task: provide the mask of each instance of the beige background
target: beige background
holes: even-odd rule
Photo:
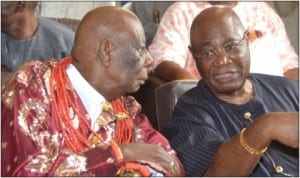
[[[118,1],[79,1],[67,2],[69,1],[60,2],[42,1],[40,5],[40,12],[39,10],[40,15],[45,17],[62,18],[80,19],[90,10],[100,6],[108,6],[106,5],[120,6],[121,3]],[[299,54],[299,1],[287,1],[289,2],[281,1],[268,1],[267,3],[271,5],[279,15],[282,19],[284,23],[290,40],[296,52]]]

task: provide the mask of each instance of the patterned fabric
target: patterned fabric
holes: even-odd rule
[[[62,136],[62,129],[58,117],[59,116],[51,101],[52,97],[50,93],[50,78],[53,67],[59,63],[56,61],[49,61],[45,62],[37,61],[31,61],[22,66],[14,75],[11,79],[6,82],[2,89],[1,114],[1,166],[2,176],[114,176],[122,162],[117,162],[117,158],[112,148],[105,143],[97,145],[93,148],[88,148],[81,154],[76,154],[67,149]],[[153,129],[146,116],[141,113],[141,106],[135,101],[133,97],[128,96],[123,98],[124,105],[133,119],[134,127],[132,142],[142,142],[152,144],[158,144],[171,154],[176,154],[171,148],[167,139],[158,132]],[[96,130],[103,138],[107,142],[114,137],[116,118],[103,111],[96,121],[98,125]],[[77,129],[79,124],[83,124],[78,119],[78,115],[74,112],[77,108],[81,115],[86,116],[86,122],[91,125],[91,120],[78,94],[75,98],[78,103],[78,108],[70,107],[69,114],[72,119],[72,126]],[[88,138],[93,138],[86,127],[79,131]]]
[[[253,99],[247,103],[242,105],[231,104],[216,98],[201,79],[196,87],[190,90],[180,97],[175,108],[171,118],[162,133],[170,140],[171,145],[177,152],[178,156],[182,162],[187,176],[202,176],[207,169],[220,145],[240,133],[242,129],[250,125],[250,121],[243,118],[245,113],[250,112],[252,120],[256,120],[260,116],[266,113],[277,111],[290,111],[292,112],[299,111],[299,95],[298,82],[286,79],[284,77],[270,76],[262,74],[252,74],[249,78],[253,85],[255,91],[255,95]],[[282,166],[286,172],[295,176],[299,176],[299,158],[298,149],[294,149],[285,146],[277,142],[272,142],[268,147],[267,151],[276,163]],[[256,176],[260,177],[269,176],[283,176],[276,173],[271,162],[264,154],[250,176]]]
[[[250,40],[250,45],[251,63],[250,72],[255,73],[262,73],[282,76],[284,72],[289,69],[298,67],[298,57],[290,43],[290,42],[287,36],[283,22],[273,9],[264,2],[239,2],[233,9],[239,16],[245,28],[249,30],[250,33],[259,32],[256,38]],[[190,71],[200,78],[193,58],[188,48],[190,44],[190,27],[194,18],[203,10],[212,6],[207,2],[177,2],[170,6],[163,16],[152,43],[149,47],[149,51],[155,60],[157,65],[164,60],[172,61],[178,63],[181,67]]]

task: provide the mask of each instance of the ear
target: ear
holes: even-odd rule
[[[15,12],[20,12],[24,11],[24,10],[26,6],[26,2],[22,1],[18,1],[15,8]]]
[[[99,52],[100,56],[100,59],[104,66],[109,66],[111,63],[111,57],[113,46],[110,40],[109,39],[105,39],[100,42]]]

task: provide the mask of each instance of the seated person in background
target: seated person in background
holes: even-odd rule
[[[119,7],[107,7],[95,8],[85,16],[80,23],[76,33],[71,55],[60,60],[40,61],[31,61],[21,66],[13,75],[3,87],[2,94],[1,135],[2,145],[1,154],[2,176],[127,176],[183,176],[182,166],[175,153],[171,148],[166,138],[152,128],[146,116],[140,113],[141,107],[132,97],[124,95],[138,90],[148,77],[148,73],[151,69],[153,60],[145,47],[145,37],[142,25],[138,18],[132,13]]]
[[[173,1],[133,1],[129,3],[131,3],[130,10],[136,14],[141,21],[143,25],[145,31],[146,41],[146,47],[148,47],[151,43],[156,31],[161,18],[166,10],[170,5],[174,3]]]
[[[286,32],[283,22],[274,10],[265,2],[232,2],[223,1],[221,2],[177,2],[169,7],[162,18],[152,43],[149,47],[149,52],[156,61],[155,74],[163,80],[168,81],[179,79],[200,79],[193,57],[188,48],[190,35],[189,32],[192,21],[196,15],[205,9],[218,4],[230,7],[238,14],[244,26],[249,32],[249,42],[251,54],[251,62],[250,71],[253,73],[262,73],[282,76],[284,75],[293,79],[298,79],[298,56],[291,45]]]
[[[38,3],[37,1],[32,2],[28,1],[8,1],[6,2],[1,2],[1,73],[8,72],[14,72],[16,69],[27,61],[32,59],[43,60],[47,60],[50,58],[54,58],[59,59],[63,57],[68,56],[72,47],[74,36],[74,32],[65,26],[52,20],[36,16]]]
[[[298,82],[282,77],[263,74],[249,74],[250,66],[250,54],[248,37],[238,15],[229,7],[211,7],[201,12],[195,19],[191,27],[191,44],[190,49],[195,59],[198,70],[202,77],[197,86],[180,97],[172,115],[163,132],[169,140],[172,146],[177,152],[178,156],[182,162],[187,176],[294,176],[299,176],[299,120],[299,100]]]

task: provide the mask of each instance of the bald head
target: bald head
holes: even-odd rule
[[[134,14],[129,11],[126,10],[119,7],[111,6],[103,6],[105,7],[100,7],[93,10],[86,14],[79,25],[78,28],[76,35],[76,39],[81,39],[82,36],[85,36],[85,32],[97,33],[101,33],[101,38],[104,38],[111,35],[112,33],[117,32],[122,33],[128,29],[126,27],[130,26],[130,20],[138,20],[138,19]],[[117,35],[117,33],[114,34]]]
[[[134,29],[137,23],[141,26],[141,24],[137,17],[131,12],[119,7],[111,6],[103,6],[95,9],[86,14],[79,25],[75,35],[74,46],[72,52],[72,56],[79,61],[83,54],[86,59],[86,55],[96,55],[99,47],[98,43],[106,39],[110,39],[112,42],[123,43],[126,41],[126,37],[130,37],[130,33],[134,33]]]
[[[145,45],[145,36],[142,24],[135,14],[129,11],[119,7],[112,6],[98,7],[86,14],[80,23],[76,32],[74,45],[71,54],[73,59],[73,63],[81,74],[93,87],[107,99],[111,99],[124,94],[127,93],[135,92],[148,77],[148,72],[152,59],[148,54]]]
[[[244,30],[244,28],[238,16],[231,8],[223,6],[214,6],[212,7],[204,10],[198,15],[197,15],[192,24],[191,29],[191,37],[190,35],[191,44],[195,43],[195,40],[199,41],[198,37],[199,38],[204,35],[222,32],[222,31],[226,32],[229,31],[240,34],[242,37]]]

